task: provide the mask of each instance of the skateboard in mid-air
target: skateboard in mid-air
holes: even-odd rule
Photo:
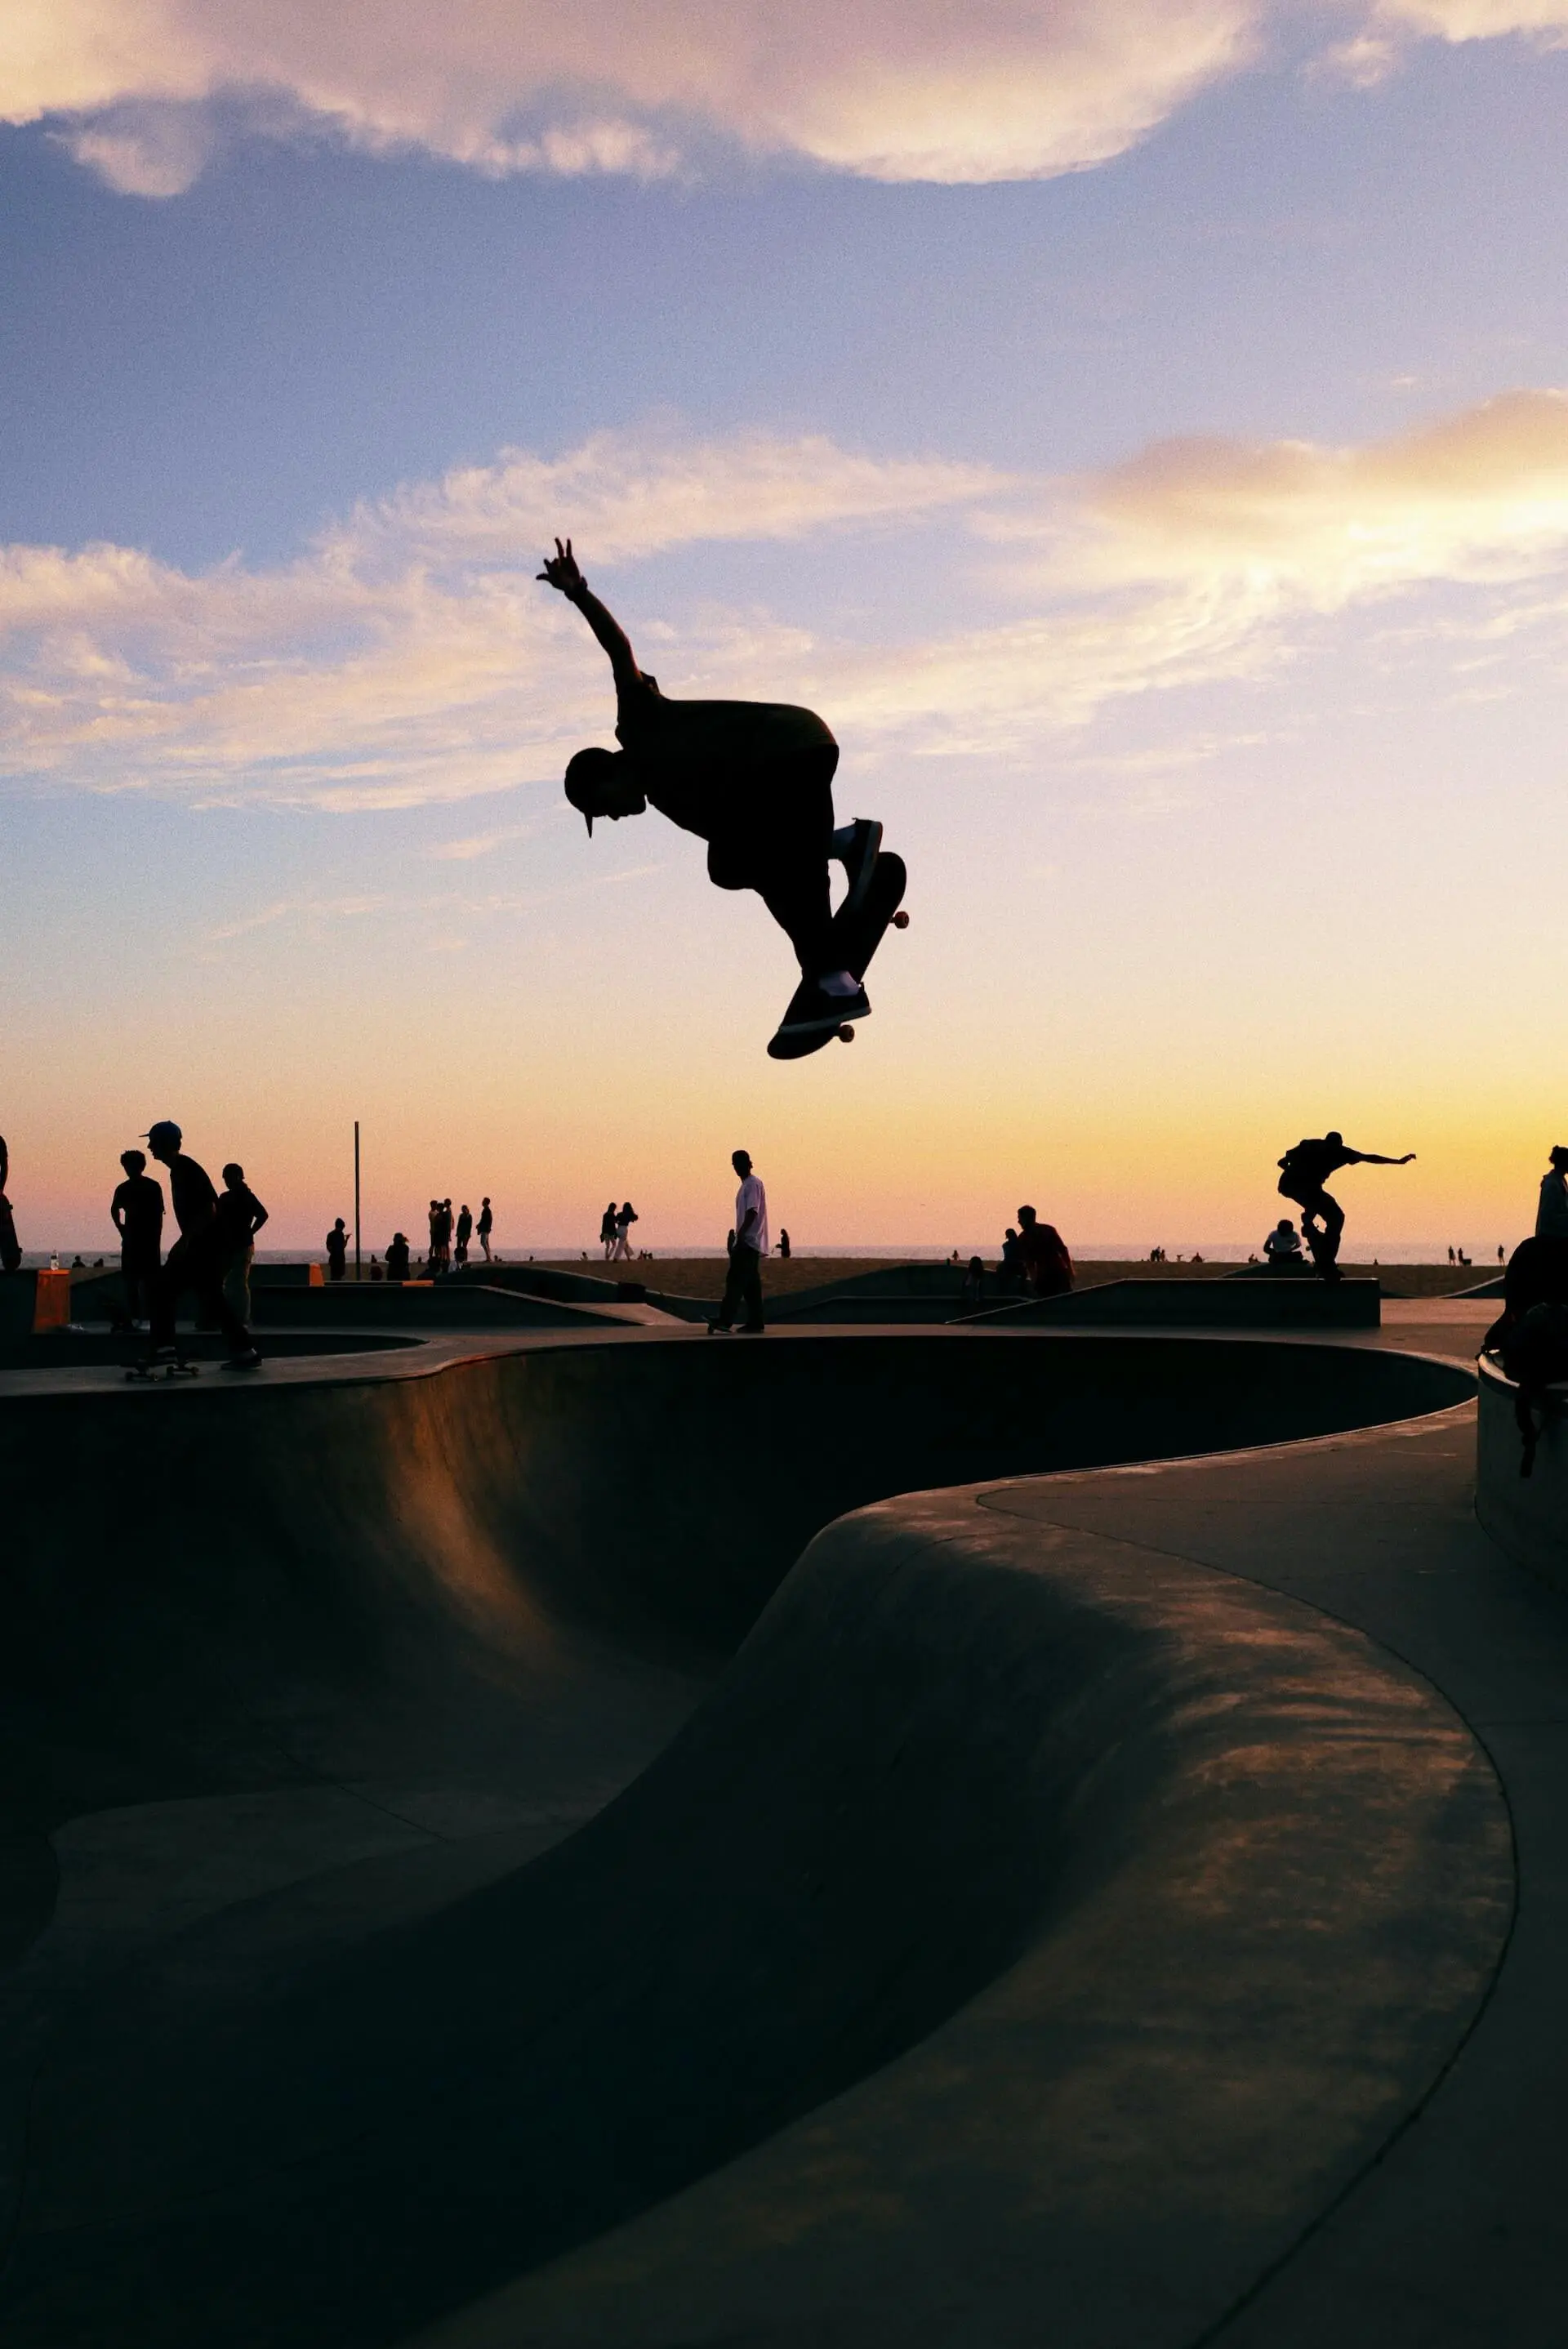
[[[889,926],[907,927],[910,916],[900,909],[907,881],[906,864],[896,853],[879,853],[864,900],[852,913],[841,908],[832,923],[833,937],[843,968],[861,981]],[[803,1032],[785,1035],[784,1029],[820,1000],[815,984],[802,980],[790,999],[779,1030],[766,1048],[775,1060],[793,1060],[810,1055],[833,1040],[853,1041],[854,1027],[849,1022],[827,1024]]]

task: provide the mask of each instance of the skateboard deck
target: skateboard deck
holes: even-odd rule
[[[864,902],[852,915],[841,908],[832,924],[833,939],[843,968],[861,980],[890,926],[906,926],[908,916],[900,917],[900,906],[907,884],[907,871],[902,857],[889,851],[878,854]],[[781,1030],[798,1014],[818,999],[815,986],[803,981],[798,986],[784,1013],[780,1027],[768,1045],[768,1054],[778,1061],[806,1057],[834,1040],[853,1040],[852,1024],[831,1025],[800,1035],[785,1036]]]

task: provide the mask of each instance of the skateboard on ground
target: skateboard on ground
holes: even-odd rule
[[[126,1380],[139,1382],[153,1382],[160,1378],[194,1377],[199,1375],[199,1365],[180,1355],[168,1360],[149,1356],[129,1365],[125,1371]]]
[[[832,934],[842,967],[861,981],[889,926],[908,927],[909,916],[900,910],[908,877],[903,858],[889,851],[877,855],[866,897],[852,914],[842,908],[833,920]],[[803,1034],[786,1036],[782,1031],[794,1017],[820,999],[815,983],[802,981],[789,1000],[779,1027],[766,1049],[770,1058],[789,1061],[810,1055],[833,1040],[853,1041],[854,1027],[850,1022],[826,1026]]]

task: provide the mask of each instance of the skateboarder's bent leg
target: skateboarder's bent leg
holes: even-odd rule
[[[833,942],[828,868],[835,852],[831,781],[838,757],[836,745],[753,769],[736,806],[709,841],[708,871],[717,886],[756,890],[789,938],[804,978],[815,979],[837,971],[841,961]]]

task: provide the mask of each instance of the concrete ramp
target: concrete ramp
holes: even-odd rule
[[[443,2325],[459,2342],[1035,2342],[1176,2345],[1218,2317],[1387,2138],[1468,2028],[1496,1960],[1510,1896],[1507,1826],[1480,1749],[1433,1691],[1357,1632],[1234,1578],[1009,1515],[996,1476],[1323,1433],[1452,1407],[1474,1384],[1453,1366],[1358,1348],[1106,1336],[789,1335],[750,1345],[633,1330],[591,1341],[548,1333],[405,1374],[342,1369],[245,1387],[6,1395],[0,1454],[11,1532],[0,1587],[7,1892],[3,2145],[10,2241],[0,2313],[7,2345],[389,2344]]]

